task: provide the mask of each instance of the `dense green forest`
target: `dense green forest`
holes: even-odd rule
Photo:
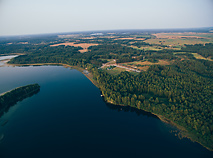
[[[180,50],[170,50],[166,49],[158,51],[154,51],[148,50],[146,51],[132,48],[127,45],[119,44],[119,40],[114,43],[110,43],[108,39],[108,43],[93,46],[88,48],[88,52],[84,53],[80,53],[79,51],[82,47],[64,46],[51,47],[48,45],[36,46],[31,49],[24,55],[15,58],[10,61],[11,64],[22,64],[45,63],[62,63],[87,68],[93,75],[106,101],[111,103],[125,106],[129,106],[147,111],[161,116],[183,127],[187,130],[188,136],[209,148],[213,149],[213,79],[213,65],[212,61],[195,59],[191,53],[197,53],[208,58],[213,57],[212,51],[213,47],[213,44],[208,44],[202,45],[198,44],[194,45],[186,45]],[[144,57],[147,60],[155,63],[160,59],[170,60],[172,64],[168,65],[151,65],[148,70],[136,74],[129,72],[122,72],[118,75],[110,75],[107,71],[100,68],[101,65],[109,60],[114,59],[119,63],[137,61],[142,61]],[[137,46],[145,45],[145,42],[138,42],[134,44]]]
[[[101,70],[93,69],[93,74],[100,86],[101,91],[104,96],[105,100],[111,103],[116,104],[130,106],[147,111],[164,116],[166,118],[186,128],[194,139],[211,148],[213,143],[212,134],[213,128],[212,124],[213,112],[212,103],[213,105],[213,100],[212,96],[213,94],[212,79],[206,78],[199,76],[193,71],[181,70],[175,66],[167,67],[157,66],[153,66],[146,72],[142,72],[138,75],[134,75],[128,72],[123,72],[117,76],[110,75],[105,72]],[[181,62],[180,65],[184,66]]]
[[[10,61],[10,63],[15,64],[19,64],[40,63],[63,63],[73,65],[77,65],[85,67],[85,65],[90,63],[95,65],[93,66],[101,66],[105,61],[102,59],[117,59],[118,63],[130,61],[134,61],[135,60],[131,57],[136,55],[139,56],[138,60],[142,58],[140,55],[144,54],[142,50],[137,50],[132,48],[119,45],[115,44],[117,45],[102,45],[91,47],[89,48],[89,52],[83,54],[78,51],[78,50],[82,49],[81,47],[65,46],[52,47],[48,46],[39,47],[25,55],[20,56]]]
[[[24,86],[16,88],[12,90],[1,95],[0,96],[0,116],[1,116],[5,113],[3,112],[7,112],[11,106],[15,105],[18,101],[20,101],[37,93],[40,91],[40,86],[37,84],[32,84],[30,85]]]
[[[189,52],[199,53],[198,54],[202,55],[202,56],[207,58],[210,57],[213,59],[213,43],[207,43],[209,44],[205,44],[205,46],[201,44],[191,45],[186,45],[186,47],[181,49],[184,51]]]

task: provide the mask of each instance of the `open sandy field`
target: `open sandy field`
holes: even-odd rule
[[[52,46],[56,46],[63,45],[68,46],[81,47],[84,49],[82,50],[78,50],[82,53],[87,52],[88,51],[88,47],[93,46],[99,45],[97,44],[87,43],[83,43],[75,44],[75,42],[69,42],[67,43],[62,43],[51,45]]]

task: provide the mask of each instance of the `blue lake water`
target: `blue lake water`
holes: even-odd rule
[[[39,93],[18,103],[9,109],[0,119],[0,158],[12,158],[16,157],[20,158],[57,157],[65,157],[82,158],[86,157],[97,158],[108,157],[115,158],[120,157],[124,158],[137,157],[182,157],[204,158],[213,157],[213,153],[209,151],[197,143],[195,143],[186,138],[180,139],[173,133],[169,132],[176,129],[165,123],[164,123],[154,116],[148,113],[130,108],[111,105],[106,104],[101,97],[99,89],[92,84],[83,74],[76,70],[72,70],[61,66],[33,66],[28,67],[0,67],[0,93],[10,90],[16,87],[34,83],[38,83],[41,87]],[[6,121],[8,121],[5,125],[1,125]]]

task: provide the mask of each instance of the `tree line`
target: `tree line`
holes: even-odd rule
[[[0,96],[0,116],[1,116],[5,113],[3,112],[7,112],[11,106],[15,105],[18,101],[20,101],[37,93],[40,91],[40,86],[37,84],[33,84],[25,86],[24,86],[17,88],[14,89]]]
[[[171,50],[156,51],[148,51],[138,50],[120,45],[116,44],[111,45],[105,44],[106,45],[101,45],[90,47],[88,52],[83,54],[78,51],[80,48],[66,46],[51,47],[47,46],[36,50],[26,55],[15,58],[10,63],[22,64],[37,63],[61,63],[78,66],[86,68],[91,72],[98,83],[105,100],[111,103],[125,106],[129,106],[151,112],[163,116],[179,125],[183,126],[190,134],[193,139],[212,149],[213,149],[213,99],[213,65],[211,61],[203,60],[198,60],[194,58],[189,58],[186,60],[179,60],[176,58]],[[146,72],[142,72],[137,75],[134,75],[128,72],[122,72],[117,76],[108,74],[107,72],[98,68],[108,59],[116,59],[117,61],[140,60],[145,55],[148,59],[157,60],[162,58],[166,58],[174,61],[172,65],[165,66],[155,65],[151,66]],[[185,47],[183,50],[188,50],[189,53],[200,45]],[[209,47],[208,43],[206,46],[201,45],[199,50],[201,50],[205,47]],[[137,56],[137,58],[132,58],[133,56]]]

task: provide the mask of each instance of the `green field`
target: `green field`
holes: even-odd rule
[[[197,53],[192,53],[195,58],[197,59],[201,59],[206,60],[213,61],[212,59],[208,58],[206,58]]]
[[[108,70],[105,69],[107,72],[108,73],[112,75],[117,75],[124,71],[126,71],[126,69],[117,67],[112,68],[114,69]]]

